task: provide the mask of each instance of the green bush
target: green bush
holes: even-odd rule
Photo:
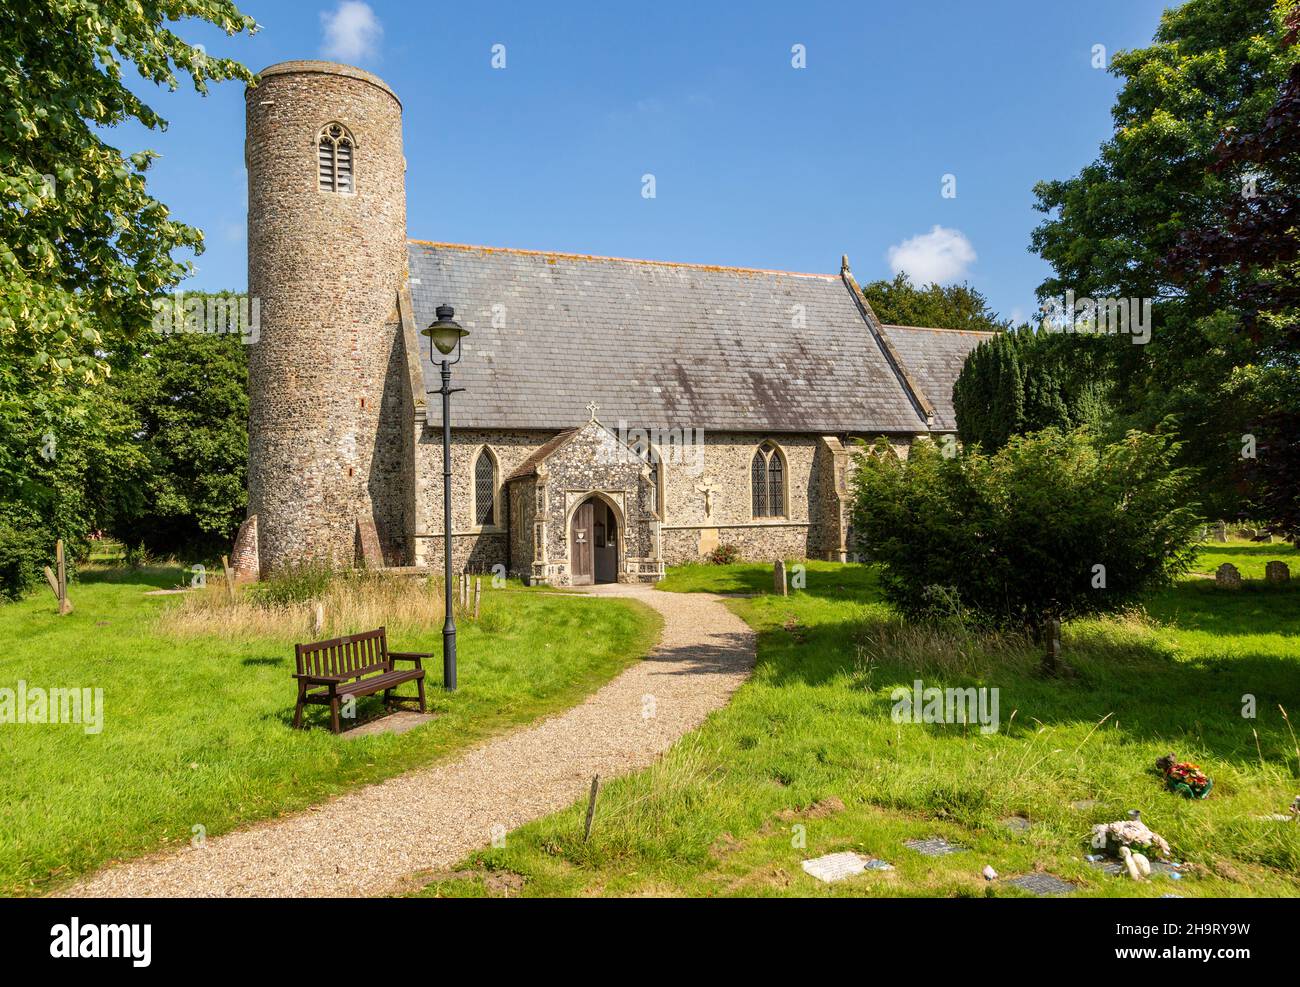
[[[0,597],[10,600],[17,600],[27,593],[40,578],[42,567],[50,561],[45,539],[35,531],[0,523]]]
[[[339,579],[357,579],[362,577],[359,573],[338,568],[325,562],[309,561],[287,565],[277,570],[266,580],[249,586],[248,591],[258,602],[272,606],[297,605],[322,598],[332,583]]]
[[[872,558],[883,564],[882,587],[887,597],[909,620],[958,617],[978,626],[1040,630],[1048,621],[1121,610],[1192,565],[1200,520],[1190,501],[1189,472],[1171,466],[1179,447],[1167,437],[1133,432],[1120,442],[1102,446],[1081,430],[1066,432],[1049,429],[1029,436],[1014,436],[1005,447],[989,456],[978,449],[947,455],[929,441],[916,443],[904,461],[883,440],[859,456],[855,476],[854,527]]]
[[[713,549],[707,557],[708,563],[716,565],[729,565],[735,563],[740,557],[740,550],[735,544],[723,543]]]

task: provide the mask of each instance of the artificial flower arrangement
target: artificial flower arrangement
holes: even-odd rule
[[[1169,845],[1165,839],[1151,830],[1133,813],[1131,818],[1110,823],[1098,824],[1093,827],[1093,847],[1123,858],[1128,858],[1122,851],[1126,850],[1147,855],[1153,854],[1165,859],[1170,858],[1172,853]]]
[[[1192,763],[1178,761],[1173,753],[1159,759],[1156,763],[1157,770],[1161,771],[1165,777],[1167,786],[1170,791],[1188,798],[1205,799],[1213,789],[1213,781],[1204,774],[1199,765]]]

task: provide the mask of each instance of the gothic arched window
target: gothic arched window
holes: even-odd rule
[[[768,440],[759,446],[751,463],[751,493],[754,517],[785,517],[785,505],[784,460],[780,449]]]
[[[495,508],[497,481],[497,465],[486,446],[477,457],[474,470],[474,493],[475,523],[480,526],[493,526],[496,522]]]
[[[318,173],[320,190],[329,192],[350,193],[355,190],[354,169],[354,156],[355,142],[347,128],[338,123],[329,123],[321,130],[318,142]]]

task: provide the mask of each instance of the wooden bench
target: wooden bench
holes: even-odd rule
[[[386,705],[391,701],[393,690],[404,682],[416,681],[421,713],[426,710],[422,659],[434,656],[430,653],[388,651],[385,627],[376,629],[333,639],[295,646],[298,688],[298,697],[293,723],[295,729],[301,728],[304,706],[308,704],[329,705],[331,713],[331,728],[334,733],[340,733],[340,707],[344,698],[372,695],[382,691]],[[415,667],[410,669],[395,669],[395,661],[412,661]]]

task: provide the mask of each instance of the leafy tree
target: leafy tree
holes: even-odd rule
[[[994,332],[1010,328],[1010,322],[999,318],[981,293],[967,284],[944,286],[934,283],[924,288],[915,287],[906,273],[902,271],[891,281],[880,280],[863,285],[862,291],[875,313],[886,324]]]
[[[1295,65],[1258,131],[1247,133],[1228,132],[1219,147],[1211,172],[1234,179],[1236,189],[1218,217],[1204,225],[1185,231],[1166,261],[1187,292],[1188,301],[1210,321],[1220,320],[1244,333],[1255,353],[1252,365],[1239,371],[1240,390],[1249,390],[1258,418],[1249,428],[1256,441],[1255,456],[1243,457],[1243,472],[1259,510],[1274,521],[1276,530],[1294,540],[1300,539],[1300,64]],[[1300,38],[1300,6],[1290,10],[1285,44],[1294,45]]]
[[[107,472],[131,469],[131,451],[120,406],[96,391],[114,366],[126,363],[151,323],[151,299],[175,285],[188,268],[171,256],[176,249],[202,250],[202,233],[172,218],[166,206],[148,193],[145,178],[155,152],[125,153],[102,139],[106,130],[133,120],[155,131],[166,122],[122,83],[124,69],[132,66],[142,78],[175,90],[178,72],[187,74],[201,94],[209,81],[254,79],[248,70],[232,60],[212,57],[179,39],[169,25],[187,19],[203,20],[233,35],[256,28],[229,0],[52,0],[36,7],[27,0],[0,0],[0,237],[0,519],[45,543],[60,535],[72,542],[81,539],[107,506],[97,502]],[[57,451],[49,455],[51,434]]]
[[[1190,501],[1190,473],[1173,465],[1179,447],[1165,436],[1131,432],[1119,442],[1102,445],[1083,431],[1048,430],[1015,438],[993,455],[974,449],[947,456],[929,441],[915,444],[906,460],[897,456],[883,440],[856,458],[854,528],[870,557],[883,564],[882,585],[886,596],[910,620],[926,619],[956,610],[975,624],[1040,631],[1051,618],[1064,620],[1120,610],[1192,564],[1200,519]]]
[[[178,554],[209,561],[228,548],[245,514],[248,441],[247,350],[238,334],[188,333],[162,336],[126,370],[116,375],[108,389],[129,410],[136,429],[134,439],[145,464],[144,471],[127,486],[113,491],[114,511],[108,530],[128,545],[143,544],[157,554]]]
[[[1105,341],[1094,335],[1071,335],[1025,329],[1004,332],[980,343],[968,357],[954,385],[954,403],[960,439],[968,445],[980,444],[987,452],[1002,448],[1012,436],[1054,427],[1067,431],[1085,425],[1100,433],[1110,429],[1113,416],[1109,397],[1112,387],[1104,354]]]
[[[1240,175],[1212,168],[1224,132],[1258,133],[1300,52],[1282,25],[1295,0],[1190,0],[1165,12],[1151,47],[1115,55],[1110,70],[1124,82],[1113,109],[1114,135],[1101,146],[1099,157],[1073,178],[1036,185],[1037,207],[1049,216],[1033,233],[1032,246],[1055,270],[1039,289],[1040,297],[1059,296],[1071,288],[1080,297],[1154,298],[1152,340],[1142,347],[1115,336],[1109,348],[1120,409],[1131,424],[1149,430],[1172,414],[1184,442],[1184,462],[1202,466],[1207,507],[1220,516],[1249,508],[1237,484],[1241,438],[1260,413],[1245,370],[1256,361],[1256,350],[1241,322],[1232,315],[1228,297],[1198,298],[1188,293],[1183,272],[1165,261],[1188,230],[1211,226],[1240,188]]]

